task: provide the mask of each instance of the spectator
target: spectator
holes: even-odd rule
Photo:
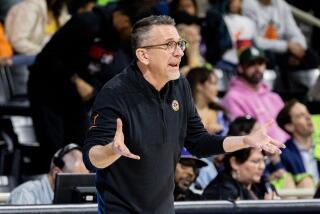
[[[245,49],[252,46],[254,37],[256,32],[255,27],[255,23],[247,17],[241,14],[241,8],[242,0],[223,0],[221,11],[223,15],[223,19],[226,24],[230,37],[232,41],[232,47],[224,52],[222,56],[221,55],[222,60],[217,63],[216,67],[221,69],[229,73],[229,75],[236,73],[236,68],[239,62],[238,55]]]
[[[272,199],[277,199],[279,198],[272,185],[262,178],[265,167],[265,159],[261,150],[254,148],[248,148],[227,154],[224,156],[224,171],[217,176],[206,188],[203,193],[203,197],[206,199],[223,200],[243,200]],[[257,124],[255,119],[251,117],[239,117],[230,124],[230,134],[243,135],[253,132],[257,129]]]
[[[7,16],[5,20],[5,30],[9,40],[12,45],[15,52],[20,54],[31,55],[35,55],[39,53],[45,44],[51,37],[55,31],[65,23],[69,18],[66,7],[65,0],[23,0],[12,7],[9,11]]]
[[[202,196],[199,194],[195,193],[189,189],[196,179],[199,173],[199,169],[208,165],[203,161],[193,156],[184,148],[182,150],[180,159],[176,167],[175,179],[174,200],[177,201],[190,201],[201,200]]]
[[[182,59],[180,66],[180,70],[182,74],[186,75],[192,68],[204,66],[206,62],[202,56],[200,51],[201,47],[201,39],[202,41],[201,32],[201,19],[197,16],[198,12],[197,13],[198,8],[195,0],[173,0],[170,5],[171,15],[175,20],[177,27],[178,31],[182,38],[186,39],[188,42],[188,46],[185,54]]]
[[[91,12],[72,17],[70,21],[57,32],[37,57],[35,62],[30,68],[30,73],[28,85],[28,90],[31,108],[36,135],[42,149],[40,165],[38,167],[40,171],[47,171],[49,166],[51,155],[66,142],[74,142],[80,145],[83,143],[86,131],[88,127],[88,112],[90,109],[92,99],[95,94],[106,81],[110,79],[129,63],[133,58],[130,47],[130,33],[132,25],[137,19],[150,14],[147,6],[141,1],[133,1],[127,2],[122,1],[115,3],[111,3],[104,7],[97,7]]]
[[[295,21],[288,5],[284,0],[260,0],[254,1],[248,0],[244,0],[243,5],[243,13],[250,18],[256,23],[257,32],[256,45],[266,51],[269,60],[269,67],[274,68],[277,64],[282,72],[297,70],[314,68],[318,67],[318,62],[316,54],[309,50],[307,47],[306,39],[297,25]]]
[[[289,100],[285,105],[279,113],[277,117],[277,121],[280,127],[281,127],[289,133],[291,138],[286,141],[286,148],[281,155],[281,159],[283,164],[288,171],[294,176],[295,181],[298,188],[315,188],[315,186],[319,181],[320,164],[318,160],[319,160],[320,154],[314,149],[315,143],[312,138],[312,136],[314,129],[310,114],[305,105],[301,103],[296,100]]]
[[[211,6],[207,12],[205,20],[204,34],[204,40],[207,48],[206,53],[206,58],[209,63],[216,65],[218,61],[220,61],[223,54],[232,47],[232,40],[225,22],[223,18],[223,12],[224,4],[228,2],[224,1],[218,1],[210,0]]]
[[[189,83],[196,108],[204,126],[209,133],[213,133],[225,136],[227,132],[229,123],[227,118],[225,112],[224,108],[219,104],[217,95],[218,95],[217,85],[218,83],[218,79],[213,69],[209,69],[204,67],[192,68],[187,75],[187,79]],[[204,189],[211,180],[216,176],[217,172],[212,162],[212,157],[201,159],[209,165],[200,169],[200,173],[197,179],[196,184],[196,188]]]
[[[81,149],[78,145],[71,143],[60,149],[55,153],[52,159],[51,168],[48,174],[42,177],[41,180],[28,181],[15,188],[10,194],[9,198],[8,203],[16,205],[17,204],[23,205],[34,204],[50,204],[53,202],[55,185],[55,180],[58,173],[88,173],[88,171],[85,167],[82,158],[82,154]]]
[[[218,78],[213,69],[208,68],[204,67],[198,67],[190,70],[187,76],[187,79],[190,85],[190,86],[197,110],[205,128],[211,133],[219,134],[225,136],[228,130],[228,119],[225,113],[224,107],[219,104],[218,97]]]
[[[263,77],[266,67],[266,58],[263,52],[255,47],[251,47],[244,50],[240,56],[240,64],[238,68],[238,76],[232,79],[231,79],[228,91],[222,100],[222,104],[225,108],[231,120],[239,116],[250,115],[254,117],[262,124],[271,119],[275,119],[278,113],[284,104],[279,95],[271,91],[266,84],[262,82]],[[274,122],[268,133],[274,138],[284,143],[288,138],[288,135]]]

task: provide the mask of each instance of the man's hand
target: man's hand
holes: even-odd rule
[[[117,121],[117,126],[115,135],[114,139],[112,143],[112,149],[115,153],[120,155],[122,156],[126,156],[126,157],[138,160],[140,159],[140,156],[134,154],[130,152],[126,145],[125,145],[124,141],[124,137],[122,129],[123,124],[122,123],[121,119],[118,118]]]
[[[244,137],[244,144],[248,146],[249,147],[253,147],[261,149],[259,150],[264,150],[272,154],[276,153],[281,153],[281,150],[278,148],[285,148],[285,144],[281,143],[267,135],[266,131],[272,126],[273,122],[271,119],[270,121],[263,125],[258,129],[252,133]]]
[[[304,57],[305,53],[305,51],[301,45],[297,43],[289,42],[288,43],[288,51],[294,56],[299,59],[302,59]]]

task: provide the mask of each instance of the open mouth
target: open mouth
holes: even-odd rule
[[[179,67],[179,63],[170,63],[169,66],[172,67],[176,67],[174,68]]]

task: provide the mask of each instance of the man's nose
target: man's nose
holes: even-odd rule
[[[177,56],[182,57],[184,54],[184,52],[179,45],[177,45],[174,52],[173,51],[174,56]]]

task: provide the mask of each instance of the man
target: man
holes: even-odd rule
[[[88,171],[85,167],[82,158],[81,148],[78,145],[71,143],[56,152],[52,159],[52,163],[51,168],[48,174],[44,176],[41,180],[28,181],[15,188],[10,194],[9,198],[8,203],[16,205],[17,204],[25,205],[30,204],[50,204],[53,202],[55,185],[55,180],[58,173],[88,173]]]
[[[311,51],[307,49],[307,43],[305,38],[295,21],[289,6],[284,0],[257,0],[253,1],[249,0],[243,0],[243,13],[250,18],[256,23],[257,32],[257,36],[256,40],[257,46],[268,52],[267,55],[270,60],[269,63],[272,68],[277,64],[282,72],[303,69],[318,68],[317,60],[317,56]]]
[[[226,109],[231,120],[232,120],[239,116],[251,115],[257,119],[262,124],[271,119],[275,119],[278,113],[284,104],[280,96],[269,89],[266,84],[262,82],[263,76],[266,69],[266,58],[264,54],[260,49],[253,47],[244,50],[240,56],[240,64],[238,68],[238,76],[232,79],[231,79],[228,90],[222,101],[222,104]],[[274,123],[268,133],[274,138],[283,143],[288,139],[288,135]]]
[[[59,30],[56,33],[37,57],[35,62],[30,68],[30,75],[28,85],[28,92],[30,100],[33,121],[37,138],[40,144],[41,152],[40,161],[35,161],[35,165],[40,173],[45,172],[49,169],[50,163],[50,158],[56,150],[71,141],[76,143],[82,146],[88,126],[88,112],[91,106],[91,99],[104,83],[125,67],[123,66],[133,59],[130,48],[130,34],[133,23],[142,17],[150,15],[148,7],[145,5],[141,6],[142,1],[134,1],[128,2],[120,1],[116,3],[111,3],[104,7],[97,7],[91,12],[80,15],[76,15]]]
[[[271,152],[279,151],[280,142],[275,141],[265,134],[266,125],[255,134],[243,137],[233,137],[225,138],[208,134],[205,130],[197,113],[192,98],[191,91],[185,78],[180,77],[179,64],[187,43],[181,39],[175,27],[174,20],[167,16],[151,16],[138,21],[133,28],[132,35],[132,46],[137,60],[105,85],[98,95],[93,108],[93,123],[88,133],[84,150],[84,160],[88,167],[97,169],[97,177],[98,205],[99,213],[174,213],[173,199],[174,181],[174,174],[181,150],[184,145],[193,155],[205,156],[217,153],[229,152],[249,146],[256,146]]]
[[[311,119],[311,115],[305,105],[301,103],[296,100],[289,100],[285,105],[279,113],[277,117],[277,121],[280,127],[287,131],[290,135],[291,138],[286,142],[287,149],[281,155],[281,160],[287,171],[292,174],[296,183],[297,187],[314,188],[315,184],[319,182],[320,168],[320,164],[319,160],[320,156],[319,152],[317,152],[315,143],[312,137],[314,130],[313,124]]]
[[[177,201],[190,201],[201,200],[202,196],[199,194],[195,193],[189,189],[196,179],[199,173],[199,169],[205,166],[207,166],[207,163],[202,160],[192,156],[184,147],[181,152],[181,156],[179,161],[177,164],[175,172],[175,179],[174,200]]]

